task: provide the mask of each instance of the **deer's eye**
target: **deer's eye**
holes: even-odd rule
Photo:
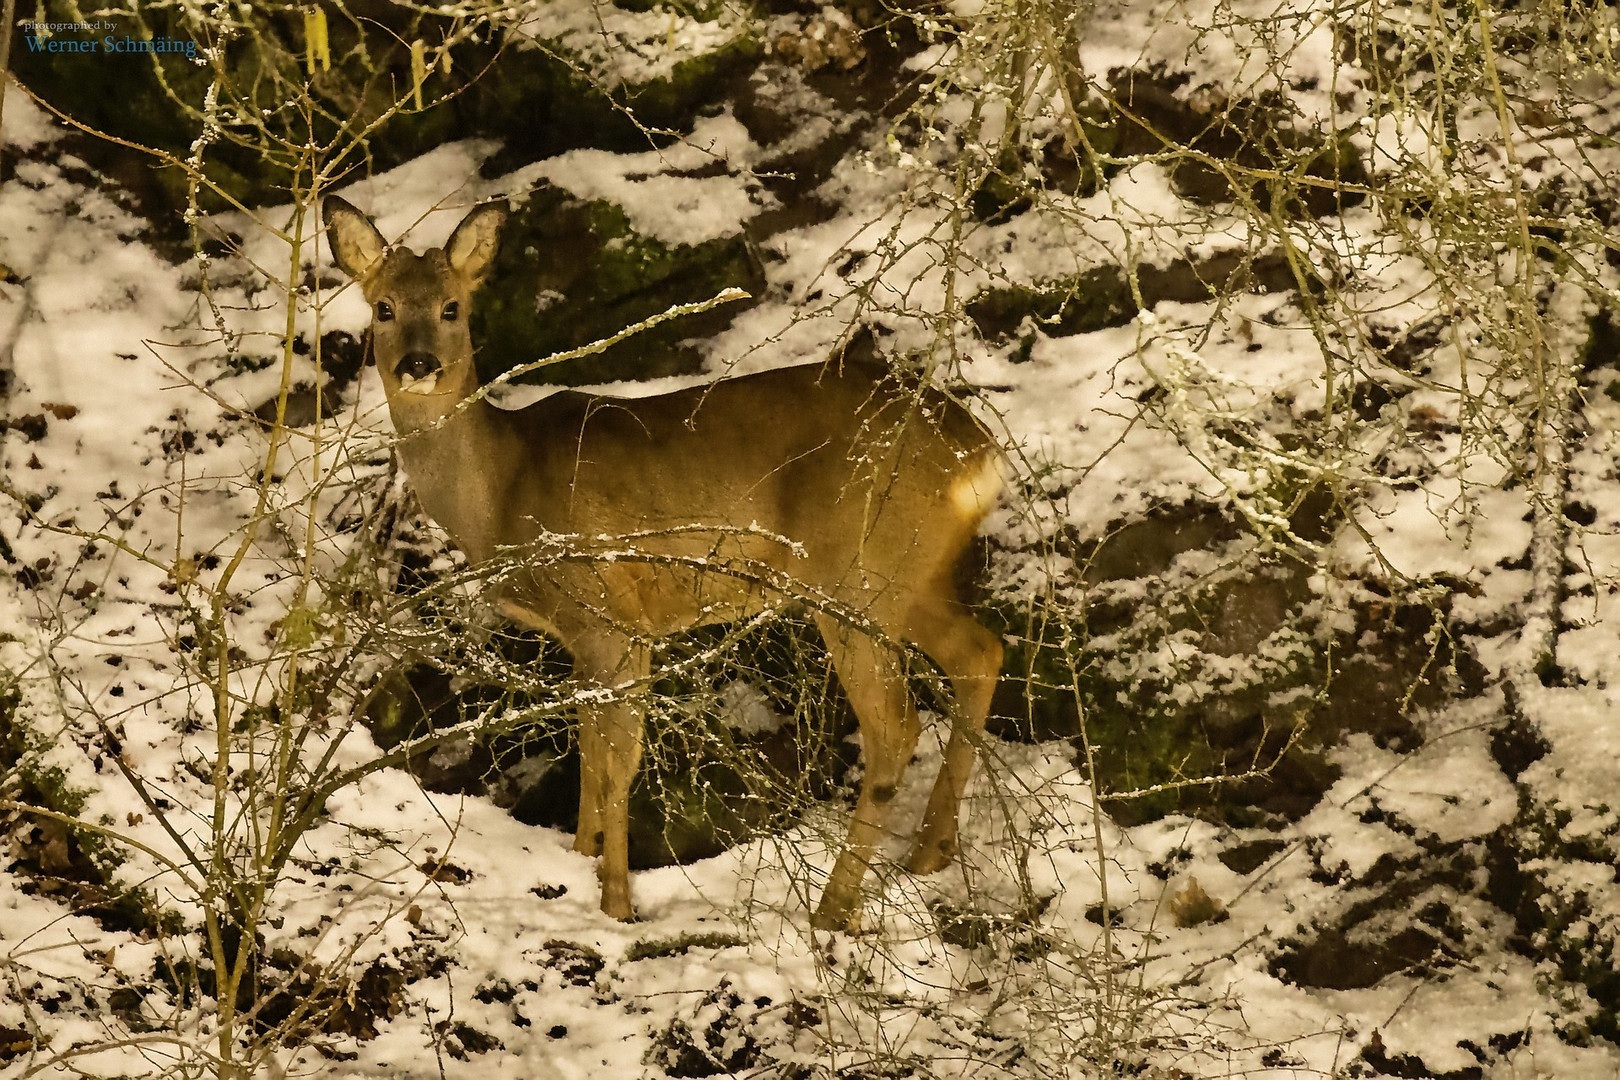
[[[459,304],[454,301],[447,302],[441,312],[441,317],[443,321],[455,321],[459,316]]]
[[[391,305],[385,301],[379,301],[376,306],[376,320],[380,322],[392,321],[394,317],[394,311]]]

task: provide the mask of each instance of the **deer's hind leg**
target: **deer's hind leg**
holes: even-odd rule
[[[967,609],[946,594],[919,604],[914,611],[908,636],[946,674],[952,688],[951,733],[942,764],[914,846],[906,862],[907,869],[919,874],[934,873],[949,864],[957,855],[959,805],[976,758],[1003,661],[1003,645],[996,635],[979,623]]]
[[[818,929],[844,929],[850,925],[860,906],[862,884],[875,851],[885,832],[891,804],[906,771],[920,734],[919,720],[908,689],[903,655],[897,650],[827,616],[818,614],[816,619],[838,675],[858,719],[862,738],[864,777],[845,844],[836,861],[811,924]]]

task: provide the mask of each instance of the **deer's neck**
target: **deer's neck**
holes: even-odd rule
[[[488,559],[502,541],[501,514],[509,499],[508,488],[518,450],[503,412],[481,399],[461,411],[454,408],[466,393],[444,394],[444,401],[426,399],[390,401],[390,410],[399,439],[399,452],[408,479],[428,514],[451,534],[456,543],[474,562]]]

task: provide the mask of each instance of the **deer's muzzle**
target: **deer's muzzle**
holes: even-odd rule
[[[416,394],[429,394],[434,393],[439,376],[443,369],[440,360],[432,353],[418,351],[406,354],[395,367],[395,374],[403,391]]]

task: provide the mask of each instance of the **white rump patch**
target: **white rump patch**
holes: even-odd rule
[[[995,504],[1005,484],[1001,458],[995,454],[984,455],[972,470],[955,478],[950,485],[949,498],[951,505],[964,520],[976,522],[984,517]]]

